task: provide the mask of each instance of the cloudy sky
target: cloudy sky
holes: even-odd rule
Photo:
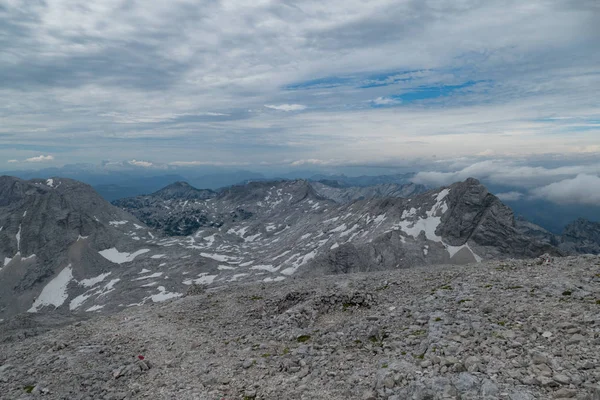
[[[176,165],[266,165],[315,166],[389,163],[426,158],[444,159],[465,157],[506,158],[548,154],[585,159],[600,155],[600,3],[596,0],[325,0],[152,0],[0,0],[0,165],[1,170],[107,160],[129,160]],[[421,179],[439,181],[455,176],[429,176]],[[581,172],[597,178],[598,169]],[[463,176],[465,165],[453,173]]]

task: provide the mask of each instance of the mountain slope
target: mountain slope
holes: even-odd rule
[[[147,205],[158,227],[173,226],[175,233],[185,232],[187,218],[190,234],[164,236],[145,226],[132,215],[103,201],[89,186],[65,179],[23,181],[15,178],[2,178],[0,184],[0,258],[8,260],[0,271],[0,319],[24,311],[111,311],[182,296],[193,284],[221,286],[237,282],[276,282],[307,274],[316,275],[402,268],[431,264],[462,264],[494,258],[534,257],[544,253],[558,254],[556,248],[521,233],[517,228],[511,211],[477,181],[472,179],[408,198],[377,198],[341,204],[323,197],[308,181],[253,182],[224,189],[218,193],[201,191],[179,184],[132,202],[132,211],[142,218]]]
[[[407,198],[424,192],[427,190],[425,186],[412,183],[406,184],[398,184],[394,183],[380,184],[369,186],[343,186],[336,182],[326,181],[321,181],[317,182],[311,182],[311,185],[319,195],[337,202],[338,203],[348,203],[359,200],[364,200],[376,198],[395,197]]]
[[[600,254],[600,223],[588,221],[581,218],[566,226],[560,239],[560,248],[571,253],[581,253]]]
[[[332,400],[363,399],[465,399],[566,399],[595,400],[599,395],[598,300],[600,296],[600,277],[596,276],[600,257],[579,256],[546,261],[530,260],[491,261],[463,266],[441,265],[402,270],[294,280],[280,284],[234,284],[153,307],[129,308],[121,312],[65,326],[39,335],[34,335],[44,321],[37,315],[0,324],[0,384],[6,399],[108,399],[328,399]]]

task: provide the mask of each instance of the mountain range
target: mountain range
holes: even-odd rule
[[[233,282],[276,282],[302,276],[408,268],[428,264],[461,264],[493,259],[538,257],[543,254],[560,255],[566,252],[593,252],[598,244],[598,225],[578,220],[560,240],[531,223],[514,219],[513,212],[474,178],[430,191],[418,185],[380,185],[368,188],[302,180],[257,181],[225,188],[218,191],[197,189],[181,181],[149,195],[120,200],[110,205],[87,184],[64,178],[24,180],[5,176],[0,178],[0,305],[0,319],[22,312],[37,313],[54,310],[61,312],[95,312],[110,311],[179,297],[196,285],[217,287]]]

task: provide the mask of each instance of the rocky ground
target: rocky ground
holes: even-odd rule
[[[49,315],[55,326],[44,332],[35,316],[18,317],[0,324],[0,396],[4,399],[328,399],[599,399],[600,391],[600,256],[584,256],[555,259],[513,260],[458,266],[441,266],[307,279],[295,278],[279,283],[235,284],[206,291],[195,285],[187,297],[151,306],[134,307],[113,315],[100,315],[80,321]]]

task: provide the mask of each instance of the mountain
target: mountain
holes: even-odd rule
[[[316,182],[311,182],[311,185],[319,195],[339,203],[347,203],[360,200],[389,197],[410,197],[427,191],[427,188],[423,185],[411,183],[403,184],[392,183],[382,184],[378,184],[370,186],[346,186],[338,181],[323,180]]]
[[[169,222],[193,216],[199,229],[190,239],[196,247],[204,249],[217,249],[221,258],[242,257],[241,264],[252,270],[267,271],[275,276],[266,277],[283,279],[299,270],[311,274],[365,271],[413,266],[421,264],[473,262],[491,258],[532,257],[548,252],[557,254],[557,248],[520,233],[511,211],[474,178],[451,186],[406,198],[389,197],[339,203],[324,196],[318,191],[324,187],[304,180],[267,182],[254,182],[225,189],[215,197],[196,202],[154,199],[151,211],[146,208],[127,208],[127,202],[115,202],[151,225],[168,226]]]
[[[415,177],[415,173],[402,173],[404,174],[382,175],[377,175],[373,176],[369,175],[354,176],[338,175],[332,175],[316,174],[309,177],[308,180],[313,181],[324,181],[337,182],[344,186],[369,186],[391,184],[403,185],[411,183],[411,179]]]
[[[592,222],[581,218],[566,226],[560,238],[560,248],[567,252],[574,254],[581,253],[600,254],[600,223],[596,222]]]
[[[118,245],[125,248],[128,241],[120,230],[121,221],[125,220],[144,225],[131,215],[107,203],[89,186],[66,178],[35,179],[28,181],[2,175],[0,179],[0,288],[0,315],[20,312],[29,309],[38,310],[47,305],[60,303],[65,294],[63,286],[72,279],[95,277],[110,272],[112,264],[91,248],[95,247],[103,249]],[[55,284],[39,297],[42,286],[52,280]]]
[[[5,260],[0,271],[0,319],[25,311],[92,312],[113,312],[124,308],[180,297],[195,285],[220,287],[236,282],[278,282],[301,276],[374,271],[437,264],[463,264],[491,259],[530,258],[546,253],[559,256],[560,251],[550,243],[524,232],[510,209],[476,180],[471,179],[407,198],[385,197],[339,203],[321,195],[311,182],[303,180],[247,183],[226,188],[216,192],[196,189],[184,183],[171,185],[150,195],[118,202],[120,208],[107,203],[88,185],[62,178],[25,181],[4,176],[0,181],[0,259]],[[149,228],[144,221],[160,229]]]

